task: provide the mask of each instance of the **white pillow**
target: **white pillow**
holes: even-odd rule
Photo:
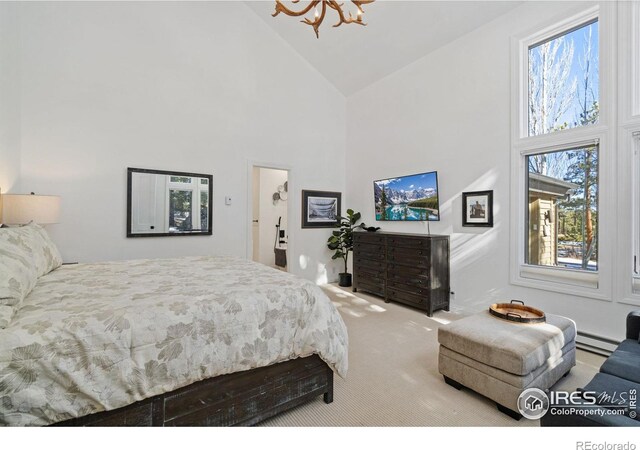
[[[7,326],[16,310],[21,306],[22,302],[35,286],[38,278],[59,267],[62,263],[62,259],[57,248],[43,228],[35,224],[30,224],[22,227],[0,228],[0,330]]]
[[[0,228],[0,306],[2,310],[0,314],[0,328],[5,328],[1,324],[9,321],[13,315],[9,309],[15,310],[21,304],[23,300],[31,291],[35,285],[38,277],[38,273],[34,260],[32,247],[33,237],[33,229],[26,229],[26,227],[18,228]]]
[[[29,235],[38,277],[45,275],[61,266],[62,264],[62,258],[57,247],[50,238],[47,232],[39,225],[31,223],[22,228],[29,230]]]

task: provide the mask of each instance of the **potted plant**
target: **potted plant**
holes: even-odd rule
[[[338,222],[336,225],[337,230],[332,232],[332,236],[329,237],[327,244],[330,249],[335,251],[332,259],[342,258],[344,262],[344,272],[339,274],[339,285],[345,287],[351,286],[352,282],[352,276],[348,271],[347,265],[349,253],[353,248],[353,233],[354,229],[359,227],[354,226],[361,216],[360,212],[356,213],[351,209],[347,209],[347,217],[338,216]]]

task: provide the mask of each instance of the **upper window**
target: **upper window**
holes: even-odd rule
[[[528,51],[528,132],[529,136],[541,135],[561,130],[599,123],[599,56],[598,19],[589,22],[573,28],[561,34],[529,46]]]

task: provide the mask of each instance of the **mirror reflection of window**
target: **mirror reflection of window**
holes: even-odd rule
[[[212,185],[210,175],[171,173],[141,169],[129,169],[129,215],[127,235],[131,237],[163,235],[167,236],[181,234],[211,234],[210,224],[211,218]]]

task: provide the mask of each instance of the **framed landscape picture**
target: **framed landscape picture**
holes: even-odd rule
[[[462,215],[463,213],[462,225],[470,227],[493,227],[493,191],[478,191],[474,192],[462,192]]]
[[[333,228],[338,222],[338,218],[341,214],[341,193],[337,192],[302,190],[302,228]]]

